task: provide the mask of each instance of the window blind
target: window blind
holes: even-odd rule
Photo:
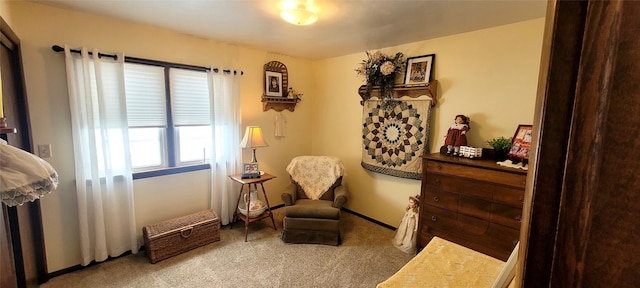
[[[210,121],[209,98],[209,89],[207,80],[208,74],[205,72],[172,68],[170,71],[170,80],[173,122],[175,126],[204,125],[209,125]]]
[[[92,60],[88,61],[85,66],[81,58],[73,59],[76,63],[73,67],[76,79],[90,79],[87,81],[75,81],[75,90],[81,93],[86,92],[84,97],[80,97],[78,105],[82,107],[82,111],[76,111],[82,113],[84,117],[93,118],[96,123],[100,122],[104,125],[118,127],[125,124],[117,117],[118,113],[110,113],[110,111],[119,111],[124,108],[123,97],[121,94],[122,77],[120,73],[120,63],[109,61],[109,59],[97,63]],[[96,65],[101,65],[100,73],[96,73]],[[101,81],[96,81],[98,77]],[[84,75],[88,72],[88,76]]]
[[[127,110],[128,122],[129,127],[167,127],[166,106],[164,68],[155,66],[125,63],[125,86]]]

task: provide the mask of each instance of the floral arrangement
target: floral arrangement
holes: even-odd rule
[[[394,87],[395,74],[404,70],[405,66],[405,57],[400,51],[393,56],[385,55],[378,51],[375,52],[366,52],[368,59],[363,60],[359,67],[355,70],[359,76],[364,76],[366,81],[366,89],[367,95],[369,95],[374,86],[380,86],[380,92],[382,97],[387,98],[391,98]]]

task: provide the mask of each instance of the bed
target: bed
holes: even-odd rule
[[[396,273],[383,282],[378,284],[376,288],[419,287],[472,287],[476,288],[487,287],[513,287],[512,283],[508,285],[513,278],[516,259],[519,245],[515,246],[514,251],[506,262],[494,258],[438,237],[434,237],[426,247]]]

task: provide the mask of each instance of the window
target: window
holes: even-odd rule
[[[209,91],[208,74],[204,71],[200,71],[155,63],[127,63],[125,65],[125,87],[131,157],[132,166],[135,172],[139,172],[200,164],[205,164],[209,158],[210,152],[208,148],[211,142]]]

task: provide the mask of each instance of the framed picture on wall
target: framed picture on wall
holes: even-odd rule
[[[405,78],[404,85],[419,85],[428,84],[432,79],[432,72],[435,58],[435,54],[430,54],[421,56],[411,57],[407,59]]]
[[[517,129],[512,140],[512,146],[508,154],[509,157],[516,160],[528,160],[532,139],[532,125],[528,125],[520,124]]]
[[[270,71],[265,71],[265,95],[268,96],[282,97],[283,96],[282,85],[282,73]]]

